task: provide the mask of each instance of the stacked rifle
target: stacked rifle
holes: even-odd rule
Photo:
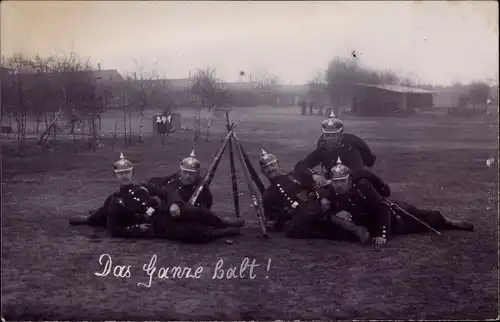
[[[231,171],[232,191],[236,217],[240,217],[239,197],[236,174],[236,170],[234,156],[234,148],[239,159],[244,176],[246,182],[251,196],[252,203],[251,207],[254,208],[261,229],[264,237],[269,237],[267,232],[262,201],[262,194],[265,188],[243,147],[240,141],[234,132],[236,123],[229,120],[229,111],[226,109],[226,124],[227,134],[208,169],[207,173],[200,184],[196,189],[189,201],[190,205],[195,205],[204,188],[209,186],[214,177],[219,164],[225,150],[229,145],[230,167]]]

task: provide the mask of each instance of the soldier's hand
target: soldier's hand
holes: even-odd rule
[[[322,198],[321,201],[321,206],[324,212],[325,211],[326,211],[330,209],[331,203],[327,198]]]
[[[388,240],[384,237],[375,237],[374,239],[373,237],[373,242],[376,244],[385,244],[387,241]]]
[[[161,203],[161,201],[159,197],[155,196],[151,197],[149,202],[150,206],[155,207],[160,207]]]
[[[352,216],[349,212],[345,211],[341,211],[337,213],[336,216],[343,219],[347,221],[352,221]]]
[[[151,225],[149,224],[141,224],[139,227],[140,230],[144,232],[148,230],[149,230]]]
[[[327,183],[327,181],[325,177],[321,175],[315,174],[312,177],[316,184],[315,187],[316,189],[326,185]]]
[[[179,217],[180,215],[180,209],[178,205],[176,204],[172,204],[169,209],[170,213],[172,216],[173,217]]]

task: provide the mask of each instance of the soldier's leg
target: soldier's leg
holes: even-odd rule
[[[370,241],[370,234],[367,228],[360,225],[356,225],[354,222],[345,220],[333,214],[330,219],[330,223],[328,224],[330,228],[334,233],[338,234],[339,237],[343,239],[349,239],[349,240],[353,239],[358,241],[364,244]]]
[[[106,212],[104,208],[105,207],[101,207],[95,211],[91,211],[90,210],[89,215],[83,215],[75,216],[69,219],[70,226],[71,225],[89,225],[95,227],[106,227]]]
[[[398,205],[406,211],[429,225],[435,229],[442,230],[451,230],[453,229],[474,231],[474,226],[469,222],[461,220],[455,220],[445,217],[440,211],[420,209],[410,204],[398,202]],[[429,229],[414,219],[400,211],[395,214],[404,222],[404,226],[407,233],[421,233],[429,231]]]
[[[284,224],[285,235],[289,238],[300,239],[322,239],[326,238],[333,239],[334,237],[328,232],[320,228],[321,215],[322,215],[320,207],[313,202],[309,202],[288,220]]]
[[[88,220],[88,225],[95,227],[106,227],[107,217],[107,212],[104,207],[100,207],[100,208],[90,214],[87,220]]]
[[[219,228],[230,227],[242,227],[246,221],[239,219],[232,220],[228,219],[223,219],[214,214],[211,210],[205,209],[188,205],[184,205],[181,210],[181,218],[183,222],[193,223],[197,223],[206,226],[210,226]]]

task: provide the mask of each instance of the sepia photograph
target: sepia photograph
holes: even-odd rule
[[[495,1],[7,1],[0,2],[1,40],[1,316],[4,321],[128,321],[499,320],[499,8]]]

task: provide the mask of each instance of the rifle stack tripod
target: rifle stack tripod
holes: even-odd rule
[[[223,154],[227,146],[229,146],[230,165],[232,186],[232,191],[235,213],[236,217],[240,217],[239,195],[236,174],[233,144],[234,143],[237,155],[240,161],[241,167],[251,196],[252,202],[251,206],[254,210],[257,216],[258,222],[264,237],[269,237],[266,226],[262,201],[262,194],[265,188],[243,147],[240,141],[234,132],[236,122],[231,122],[229,118],[229,111],[226,109],[226,125],[227,133],[220,147],[208,169],[207,173],[204,178],[191,197],[189,201],[190,205],[195,205],[204,188],[209,186],[214,177]]]

